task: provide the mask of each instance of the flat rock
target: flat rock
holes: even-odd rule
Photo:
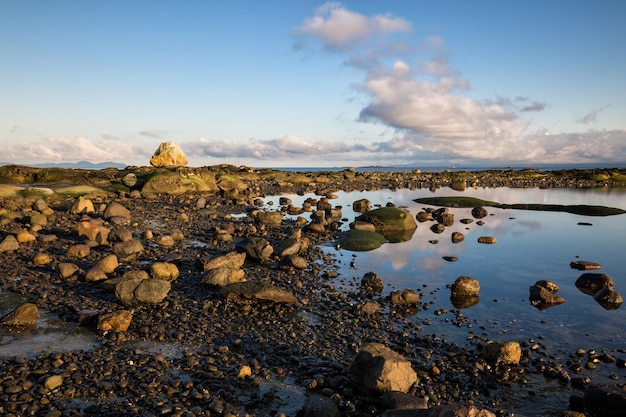
[[[247,299],[253,299],[278,303],[284,303],[292,305],[298,304],[298,301],[294,295],[290,292],[279,288],[270,283],[259,281],[250,281],[246,282],[234,283],[221,288],[221,295],[228,298],[235,296]]]
[[[0,324],[3,326],[17,329],[31,327],[36,324],[38,317],[38,308],[35,304],[29,303],[25,303],[20,305],[4,316],[0,318]]]

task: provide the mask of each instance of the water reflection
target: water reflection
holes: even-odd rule
[[[465,225],[458,220],[472,217],[470,209],[452,208],[456,222],[439,234],[432,233],[429,222],[419,223],[410,240],[397,243],[386,243],[374,251],[357,253],[326,248],[337,256],[340,276],[336,286],[339,290],[354,291],[353,287],[340,285],[352,278],[358,280],[367,272],[372,271],[381,276],[388,292],[395,289],[420,288],[426,292],[425,302],[433,302],[436,309],[468,309],[466,314],[483,327],[490,337],[511,340],[526,340],[540,336],[546,346],[572,352],[582,346],[597,349],[623,349],[622,341],[626,333],[626,309],[608,310],[591,297],[580,292],[574,284],[580,272],[569,267],[571,262],[580,259],[601,263],[604,273],[613,277],[617,292],[626,287],[626,257],[622,254],[626,243],[626,215],[595,217],[555,212],[538,212],[490,208],[481,225],[475,220]],[[373,207],[391,202],[397,206],[405,206],[414,216],[426,206],[412,201],[421,197],[461,195],[509,204],[522,203],[538,204],[595,205],[626,209],[626,189],[546,189],[474,188],[461,192],[449,189],[429,190],[384,190],[368,192],[336,192],[338,198],[330,201],[334,205],[343,205],[343,215],[347,220],[342,227],[346,229],[357,213],[351,210],[353,201],[367,198]],[[445,287],[463,274],[477,279],[481,282],[480,301],[469,308],[453,301]],[[529,303],[529,287],[540,280],[550,280],[559,286],[559,295],[567,302],[545,310],[538,310]],[[451,341],[464,342],[469,330],[443,324],[443,319],[434,317],[431,311],[418,311],[410,320],[428,320],[432,331]],[[498,243],[491,245],[482,245],[477,242],[479,236],[494,236]],[[452,232],[464,233],[465,240],[452,244]],[[295,206],[311,196],[290,195]],[[455,262],[449,262],[444,257],[458,258]],[[589,223],[591,227],[578,224]]]

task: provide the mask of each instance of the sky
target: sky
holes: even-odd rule
[[[626,162],[626,1],[534,0],[515,2],[495,0],[383,1],[178,1],[0,0],[0,162],[26,164],[77,162],[113,162],[145,166],[160,143],[171,141],[181,146],[192,167],[225,163],[257,167],[440,166],[527,166],[549,164],[593,164],[604,167]]]

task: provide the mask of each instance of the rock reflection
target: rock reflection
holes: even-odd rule
[[[463,295],[452,295],[450,298],[452,304],[455,308],[464,309],[472,307],[476,305],[480,302],[480,297],[477,295],[471,295],[467,296]]]

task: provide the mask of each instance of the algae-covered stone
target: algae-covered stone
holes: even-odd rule
[[[342,247],[348,250],[357,251],[369,251],[377,248],[388,241],[386,238],[380,234],[375,232],[364,230],[349,230],[342,233],[337,240],[337,243]]]
[[[412,230],[416,228],[417,226],[412,216],[409,212],[399,208],[393,207],[383,207],[364,213],[355,220],[372,223],[376,226],[376,230],[380,232]]]

